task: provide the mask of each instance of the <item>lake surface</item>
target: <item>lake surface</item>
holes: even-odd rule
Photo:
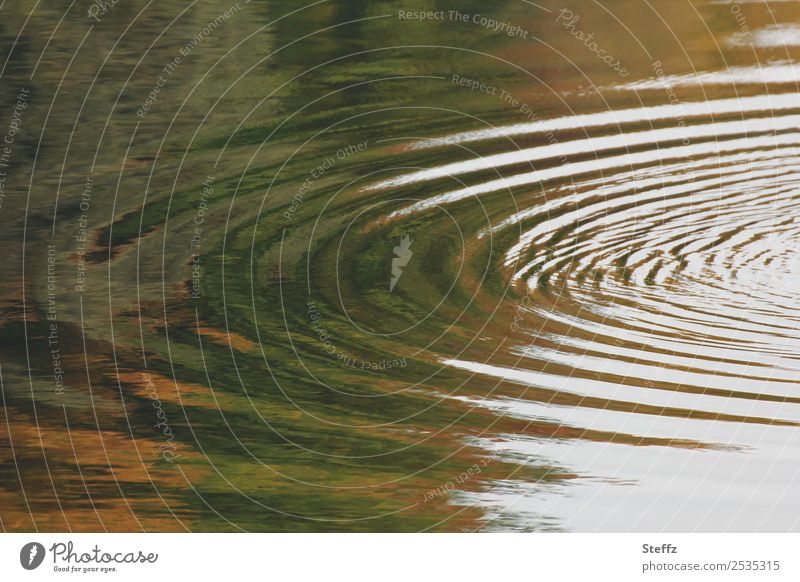
[[[499,2],[209,1],[185,3],[122,1],[63,5],[0,2],[0,173],[0,240],[5,260],[0,285],[0,524],[5,531],[787,531],[800,530],[800,314],[796,307],[800,260],[800,4],[790,0]]]

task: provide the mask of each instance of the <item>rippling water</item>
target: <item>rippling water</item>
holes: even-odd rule
[[[324,2],[205,3],[183,7],[120,2],[92,20],[91,9],[2,6],[4,134],[23,89],[30,91],[12,145],[0,212],[7,273],[0,281],[0,371],[5,415],[0,438],[0,519],[5,530],[337,530],[794,531],[798,529],[800,336],[793,301],[800,275],[800,85],[800,13],[795,2],[530,3]],[[442,11],[422,22],[397,11]],[[601,57],[613,54],[627,75]]]

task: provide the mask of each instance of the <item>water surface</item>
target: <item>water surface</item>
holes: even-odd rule
[[[0,433],[0,523],[6,531],[797,531],[800,336],[794,300],[800,275],[800,189],[800,10],[795,2],[738,1],[481,2],[120,2],[109,6],[0,3],[2,134],[11,136],[0,200],[0,238],[6,259],[0,286],[0,370],[4,413]]]

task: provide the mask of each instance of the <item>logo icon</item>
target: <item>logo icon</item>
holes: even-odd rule
[[[390,292],[392,292],[402,275],[404,269],[407,265],[412,257],[413,253],[410,249],[412,242],[409,235],[402,237],[399,245],[393,248],[395,256],[392,260],[392,275],[389,288]]]
[[[20,562],[23,568],[27,570],[33,570],[40,566],[45,557],[45,549],[43,545],[37,542],[30,542],[23,546],[20,552]]]

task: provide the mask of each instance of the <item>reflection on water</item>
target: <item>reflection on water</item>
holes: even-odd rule
[[[800,105],[796,5],[790,2],[695,3],[530,3],[511,0],[488,7],[480,3],[321,2],[307,6],[271,1],[234,5],[213,1],[190,7],[117,3],[95,21],[84,12],[2,5],[3,112],[0,134],[14,128],[0,202],[6,269],[0,284],[0,372],[4,410],[0,442],[0,522],[5,530],[457,531],[486,530],[657,531],[795,531],[797,515],[800,338],[793,301],[800,272],[795,250],[800,239]],[[556,18],[564,7],[580,17],[578,27],[631,72],[622,78]],[[451,8],[526,31],[511,37],[474,19],[446,16]],[[442,20],[399,19],[398,10],[444,10]],[[13,113],[22,90],[28,105]]]

